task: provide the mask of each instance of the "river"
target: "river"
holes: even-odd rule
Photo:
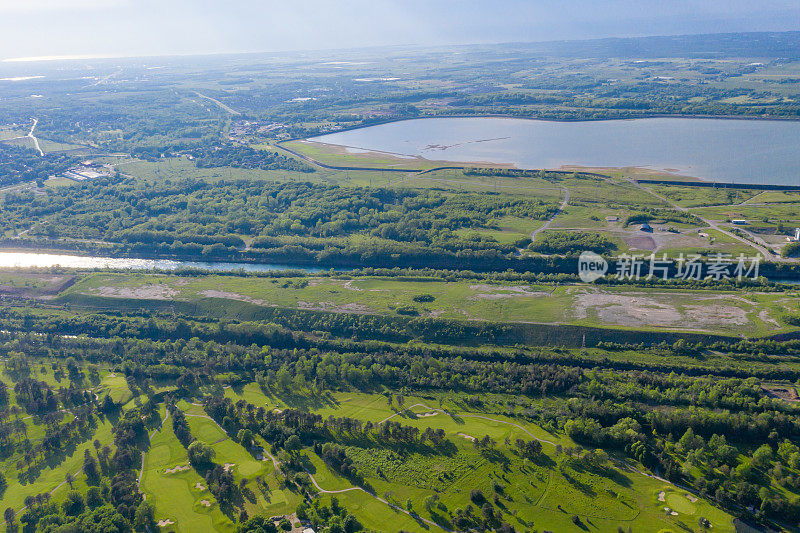
[[[588,167],[640,167],[719,182],[791,185],[800,185],[800,121],[669,118],[568,122],[502,118],[439,118],[407,120],[314,137],[310,140],[345,146],[355,151],[374,150],[394,153],[404,156],[420,156],[427,159],[460,162],[487,162],[515,165],[520,168],[535,169],[543,168],[554,169],[572,165]]]
[[[311,273],[320,272],[322,268],[299,265],[289,265],[246,263],[180,261],[159,259],[116,258],[92,256],[79,256],[55,254],[28,252],[0,252],[0,268],[8,268],[17,267],[21,268],[34,267],[46,268],[58,266],[67,268],[86,269],[100,268],[144,270],[169,270],[192,269],[211,271],[232,271],[259,272],[294,270],[299,270]]]

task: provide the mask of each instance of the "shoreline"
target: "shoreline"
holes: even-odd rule
[[[681,174],[679,169],[658,169],[647,166],[627,166],[612,167],[588,166],[571,163],[563,164],[557,168],[527,168],[512,162],[464,161],[446,159],[431,159],[419,154],[410,154],[330,142],[325,137],[372,127],[404,122],[440,119],[479,119],[483,118],[528,121],[547,123],[614,122],[658,119],[767,121],[776,122],[800,122],[800,119],[791,118],[757,117],[726,115],[717,116],[701,115],[668,115],[658,114],[626,118],[606,118],[556,119],[521,117],[502,115],[462,114],[464,115],[435,115],[405,118],[390,118],[369,123],[343,128],[317,135],[291,138],[275,142],[274,146],[319,167],[336,170],[371,171],[417,173],[439,170],[471,168],[501,168],[528,171],[544,170],[555,171],[567,169],[590,174],[601,175],[605,172],[623,172],[632,170],[635,174],[628,178],[635,180],[656,179],[663,182],[673,181],[688,185],[691,180],[701,184],[717,184],[721,186],[768,190],[777,187],[793,187],[783,183],[767,184],[741,183],[721,179],[717,177],[704,177],[688,174]],[[313,144],[331,150],[340,150],[353,157],[353,165],[325,163],[314,157],[285,146],[294,142]],[[437,165],[431,168],[399,168],[392,166],[357,166],[359,153],[394,157],[399,164],[416,162]]]
[[[314,142],[313,138],[382,125],[405,121],[454,118],[491,118],[546,122],[563,123],[597,122],[610,121],[628,121],[659,118],[694,119],[715,120],[769,121],[780,122],[800,122],[800,117],[775,117],[728,115],[703,115],[681,114],[649,114],[633,117],[577,118],[573,119],[567,118],[541,118],[521,116],[513,116],[505,114],[449,114],[445,115],[429,115],[414,117],[390,118],[375,121],[368,124],[347,127],[309,137],[296,137],[277,141],[276,144],[293,141],[306,140]]]

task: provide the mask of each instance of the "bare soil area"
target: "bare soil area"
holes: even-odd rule
[[[161,284],[151,284],[137,287],[126,287],[108,286],[98,287],[90,291],[93,294],[106,297],[111,297],[135,299],[172,300],[180,292],[169,285]]]
[[[371,308],[365,305],[357,303],[349,303],[338,305],[333,302],[328,301],[312,303],[313,302],[298,301],[298,309],[324,311],[338,313],[345,313],[368,314],[375,312]]]
[[[262,306],[276,306],[263,299],[258,299],[236,293],[216,290],[204,290],[199,292],[201,295],[212,298],[219,298],[240,301]]]
[[[529,286],[509,286],[499,285],[477,284],[469,286],[471,290],[478,292],[478,294],[469,297],[469,299],[476,300],[491,300],[524,297],[537,297],[549,296],[549,292],[536,290],[532,290]]]
[[[572,311],[576,319],[584,319],[594,315],[602,322],[609,324],[636,327],[648,326],[679,327],[689,324],[698,329],[723,326],[744,325],[748,323],[747,312],[738,306],[727,304],[718,297],[705,298],[692,294],[676,294],[663,295],[656,293],[647,296],[633,293],[607,293],[587,290],[576,295]],[[679,305],[673,302],[677,297],[680,301],[695,302],[694,304]]]

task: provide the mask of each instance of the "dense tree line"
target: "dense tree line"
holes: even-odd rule
[[[283,169],[308,173],[314,172],[314,168],[303,162],[272,150],[258,150],[242,145],[216,145],[200,147],[185,151],[185,155],[191,156],[198,168],[219,167],[227,167],[269,170]]]
[[[78,159],[74,157],[61,154],[46,154],[42,157],[36,150],[0,143],[0,186],[4,187],[18,183],[34,181],[42,182],[52,175],[58,175],[77,163]]]

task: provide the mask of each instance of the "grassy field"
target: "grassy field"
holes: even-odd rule
[[[156,508],[156,520],[168,520],[175,523],[164,529],[181,532],[210,531],[234,531],[234,523],[220,511],[218,503],[205,486],[205,481],[189,464],[186,450],[177,439],[172,429],[171,420],[167,419],[163,427],[153,438],[149,449],[146,453],[141,488]],[[186,470],[172,471],[176,467],[182,467],[189,466]]]
[[[611,531],[620,526],[649,531],[663,528],[692,529],[701,515],[709,519],[717,531],[732,531],[731,518],[702,500],[691,502],[675,487],[632,471],[616,460],[599,469],[590,468],[556,453],[554,445],[545,443],[545,455],[535,462],[523,461],[508,443],[518,438],[530,439],[530,435],[513,425],[521,422],[500,416],[458,411],[431,415],[437,404],[421,397],[406,397],[404,406],[425,403],[427,407],[417,406],[394,417],[396,421],[421,428],[442,428],[454,446],[447,454],[418,453],[380,448],[376,442],[353,442],[346,449],[377,495],[401,507],[410,502],[414,511],[426,519],[446,523],[450,516],[470,503],[470,491],[479,489],[488,499],[493,493],[498,495],[502,518],[518,530],[540,528],[555,531],[574,530],[572,515],[578,515],[585,526],[598,531]],[[379,528],[389,514],[399,527],[411,531],[425,531],[431,527],[359,493],[346,492],[335,496],[368,527]],[[351,393],[334,394],[335,404],[316,411],[324,415],[355,417],[376,423],[394,414],[399,407],[390,408],[384,396]],[[316,480],[325,490],[342,490],[349,482],[328,469],[312,456]],[[536,437],[565,446],[573,444],[566,437],[552,435],[531,424],[522,425]],[[497,444],[491,449],[477,449],[471,442],[472,437],[480,438],[489,435]],[[425,498],[435,493],[439,502],[430,510],[426,509]],[[666,504],[660,503],[658,496],[662,491],[670,493]],[[512,501],[516,512],[503,511]],[[666,513],[666,505],[677,514]]]
[[[4,128],[0,128],[0,141],[4,141],[8,140],[13,139],[27,135],[27,131],[24,131],[20,129],[16,129],[8,128],[2,127]]]
[[[293,141],[282,144],[287,148],[321,163],[334,166],[338,166],[405,169],[414,170],[423,170],[440,166],[454,166],[452,162],[430,160],[423,158],[385,152],[367,151],[354,148],[311,141]]]
[[[308,408],[324,417],[349,417],[378,424],[387,419],[420,428],[443,429],[451,444],[446,453],[397,449],[383,445],[378,441],[339,435],[338,439],[364,476],[374,494],[402,508],[407,508],[408,502],[419,517],[446,524],[454,513],[470,504],[470,491],[479,490],[487,497],[498,494],[503,519],[519,530],[539,528],[555,531],[574,530],[572,516],[577,514],[586,526],[597,531],[611,531],[620,526],[646,531],[656,531],[651,527],[693,530],[700,516],[709,519],[717,531],[733,531],[730,516],[664,482],[641,475],[616,458],[602,468],[591,468],[556,452],[555,443],[566,448],[575,445],[567,436],[548,432],[533,424],[495,414],[462,410],[458,395],[406,396],[403,405],[389,404],[384,395],[351,392],[327,393],[317,403],[304,396],[279,397],[248,387],[238,391],[226,390],[233,400],[246,399],[257,405],[287,405]],[[326,502],[333,495],[369,529],[385,530],[387,519],[397,528],[409,531],[428,531],[436,528],[397,510],[361,492],[351,491],[322,496]],[[352,487],[352,482],[333,471],[315,454],[307,450],[309,469],[320,487],[328,491],[339,491]],[[512,445],[517,438],[529,440],[532,435],[544,441],[544,454],[538,461],[523,461]],[[470,439],[488,436],[496,443],[491,449],[477,449]],[[434,494],[438,501],[429,511],[426,507],[425,499]],[[666,504],[659,499],[664,491]],[[502,511],[513,506],[516,512]],[[664,506],[677,513],[666,512]]]
[[[397,309],[410,306],[422,317],[618,327],[686,330],[686,323],[692,324],[691,330],[740,335],[758,336],[797,329],[784,322],[784,313],[794,307],[794,293],[720,292],[614,287],[579,284],[554,286],[517,283],[497,283],[400,280],[374,277],[341,279],[323,277],[270,279],[227,276],[184,277],[172,275],[95,273],[85,277],[60,296],[61,301],[80,302],[81,296],[111,298],[138,307],[145,301],[197,301],[211,298],[224,303],[246,302],[254,305],[348,313],[396,315]],[[416,302],[414,297],[432,296],[431,302]]]
[[[546,430],[523,419],[494,413],[493,406],[503,406],[508,398],[502,395],[483,395],[485,410],[469,409],[462,395],[449,392],[410,394],[389,401],[382,393],[330,392],[317,393],[300,387],[278,396],[252,383],[222,389],[232,401],[245,400],[257,407],[308,410],[326,417],[347,417],[379,425],[389,420],[424,430],[428,428],[444,430],[446,445],[409,448],[388,444],[377,438],[339,433],[333,435],[365,477],[365,485],[374,495],[352,490],[335,494],[319,494],[325,503],[333,496],[368,529],[385,530],[388,519],[394,528],[416,532],[440,530],[424,519],[449,527],[456,514],[474,502],[475,489],[494,502],[500,519],[519,530],[532,529],[559,531],[574,529],[576,515],[583,526],[600,531],[611,531],[620,526],[638,531],[652,527],[692,530],[701,516],[711,521],[716,531],[733,531],[730,516],[698,498],[660,480],[638,473],[620,456],[594,466],[560,450],[576,446],[564,433]],[[235,522],[221,510],[202,476],[189,464],[186,449],[176,439],[169,416],[145,448],[140,489],[152,505],[164,531],[235,531]],[[192,398],[177,404],[185,412],[193,436],[215,449],[217,463],[229,467],[237,483],[248,480],[245,507],[250,515],[274,516],[292,513],[301,499],[297,493],[283,488],[270,458],[261,459],[229,437]],[[102,444],[112,443],[111,420],[104,420],[80,444],[66,448],[56,461],[44,467],[33,482],[21,483],[16,476],[16,455],[1,461],[0,468],[10,483],[0,503],[19,510],[26,496],[54,490],[53,499],[58,502],[68,493],[65,475],[81,471],[84,450],[90,449],[95,438]],[[335,472],[309,448],[302,451],[308,470],[325,492],[352,489],[354,483]],[[103,367],[92,388],[101,396],[108,393],[122,404],[132,395],[124,377]],[[521,458],[513,443],[518,439],[528,440],[541,439],[545,452],[533,461]],[[57,377],[49,366],[35,362],[32,367],[46,383],[69,386],[69,377]],[[28,438],[36,440],[36,418],[28,418]],[[73,484],[77,490],[86,490],[86,477],[78,473]],[[472,441],[489,437],[493,444],[479,449]],[[378,500],[376,496],[412,513],[404,513]],[[15,380],[2,373],[2,379],[12,386]],[[268,448],[266,441],[256,436],[256,444]],[[162,419],[166,409],[160,405]]]

